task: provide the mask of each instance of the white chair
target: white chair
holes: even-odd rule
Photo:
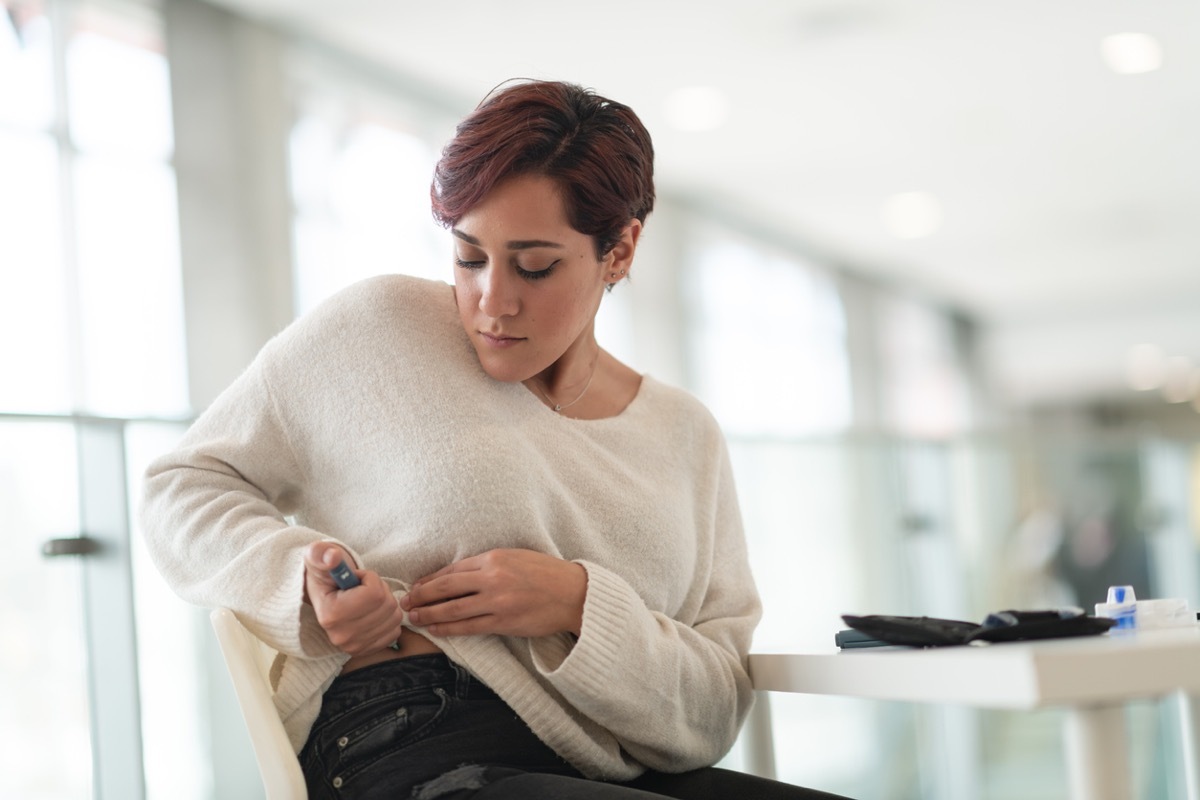
[[[210,618],[235,690],[239,705],[249,733],[267,800],[306,800],[307,792],[304,777],[298,760],[273,704],[269,673],[275,652],[244,627],[230,609],[218,608],[211,612]]]

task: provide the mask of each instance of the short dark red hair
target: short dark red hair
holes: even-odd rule
[[[649,134],[632,109],[573,83],[529,80],[492,91],[458,126],[454,138],[447,144],[436,167],[431,192],[433,216],[444,227],[452,227],[504,179],[525,174],[545,175],[559,184],[569,223],[574,229],[595,239],[598,258],[609,253],[632,218],[644,222],[654,205],[653,148]]]

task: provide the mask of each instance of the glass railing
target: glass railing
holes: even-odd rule
[[[204,688],[207,683],[197,645],[196,611],[174,597],[147,562],[134,516],[142,471],[149,459],[171,446],[186,427],[187,420],[135,419],[74,415],[0,414],[0,529],[14,562],[0,588],[5,635],[0,677],[12,690],[0,721],[0,768],[6,768],[13,796],[59,800],[130,798],[208,798],[211,780],[205,737]]]

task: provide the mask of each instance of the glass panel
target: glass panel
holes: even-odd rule
[[[82,157],[76,170],[78,213],[79,269],[85,373],[85,407],[92,412],[120,416],[154,414],[174,416],[186,414],[188,407],[175,185],[172,171],[163,165],[131,163]]]
[[[697,392],[729,432],[788,435],[841,430],[850,424],[851,407],[843,309],[834,284],[827,276],[789,257],[773,255],[760,248],[727,237],[702,246],[698,254],[697,310],[690,342]]]
[[[67,424],[0,422],[0,525],[9,559],[0,588],[0,630],[4,631],[3,657],[0,661],[0,684],[6,688],[0,720],[0,764],[5,796],[35,800],[75,800],[92,796],[92,772],[87,689],[87,668],[79,565],[73,558],[45,559],[40,554],[42,543],[49,538],[76,535],[79,516],[74,433]]]
[[[208,727],[204,709],[204,689],[209,679],[203,672],[200,644],[209,634],[206,614],[183,601],[169,588],[149,558],[137,518],[132,519],[131,546],[138,641],[138,663],[141,703],[144,763],[148,800],[200,800],[211,796],[213,783],[206,734]],[[140,508],[143,471],[152,459],[174,447],[185,429],[182,425],[130,424],[125,435],[130,508]]]
[[[54,143],[48,136],[11,135],[0,131],[0,220],[4,220],[4,234],[0,239],[0,328],[0,376],[0,411],[63,412],[70,408],[68,325],[62,260],[59,197],[59,172]]]
[[[50,22],[43,12],[43,2],[0,1],[0,122],[8,122],[34,129],[48,129],[52,124],[54,112],[52,37]]]
[[[840,626],[839,614],[860,605],[864,565],[855,556],[854,508],[861,488],[854,483],[854,465],[849,448],[840,442],[745,441],[732,436],[729,445],[746,530],[752,567],[764,605],[764,616],[755,633],[754,648],[761,651],[824,650],[832,647],[835,626]]]
[[[96,7],[85,7],[78,13],[66,55],[69,115],[74,142],[81,150],[131,154],[139,157],[166,161],[174,148],[168,70],[160,38],[148,21],[109,16]]]
[[[907,299],[894,296],[880,302],[878,325],[882,400],[886,422],[892,430],[903,435],[943,437],[965,432],[970,424],[970,402],[968,385],[957,351],[956,335],[952,321],[944,314]]]
[[[396,272],[451,281],[449,242],[432,220],[428,196],[435,154],[431,146],[396,123],[371,117],[347,122],[330,121],[337,113],[326,110],[323,114],[304,115],[293,128],[290,144],[290,166],[296,212],[294,227],[296,250],[296,310],[302,314],[342,287],[371,275]]]

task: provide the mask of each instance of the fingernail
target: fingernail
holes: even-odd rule
[[[399,599],[399,604],[401,608],[407,611],[411,603],[410,597],[407,593]]]

